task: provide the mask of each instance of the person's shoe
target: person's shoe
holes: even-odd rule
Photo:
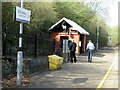
[[[92,61],[89,62],[92,63]]]
[[[77,61],[78,60],[73,61],[76,63]]]
[[[89,62],[90,62],[89,58],[88,61]]]
[[[72,63],[73,63],[73,61],[69,61]]]

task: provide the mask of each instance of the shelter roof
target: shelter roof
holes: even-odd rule
[[[71,20],[64,17],[62,19],[57,22],[52,26],[48,29],[50,30],[53,29],[55,27],[59,24],[64,21],[68,23],[71,27],[68,28],[71,30],[75,30],[82,34],[87,35],[89,35],[89,33],[79,25],[75,22]]]

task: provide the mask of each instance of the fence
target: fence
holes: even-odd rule
[[[25,65],[23,66],[27,69],[23,70],[28,72],[26,73],[32,73],[41,69],[43,70],[45,68],[46,70],[47,66],[47,56],[51,54],[53,54],[53,48],[50,47],[53,46],[54,46],[50,39],[49,38],[48,34],[44,34],[40,35],[23,35],[23,49],[22,47],[23,53],[23,61]],[[2,74],[4,74],[3,77],[4,75],[3,79],[4,78],[11,74],[16,74],[17,57],[18,41],[19,35],[15,33],[9,33],[3,32],[2,38],[3,40],[2,39],[3,45],[2,54],[3,58],[2,62],[3,62],[2,68],[3,72]],[[33,71],[29,71],[30,69]],[[25,70],[28,69],[29,69],[29,70]],[[33,69],[34,67],[34,71]]]
[[[60,43],[59,43],[54,39],[52,40],[51,41],[50,48],[52,49],[52,53],[53,53],[59,56],[63,56],[63,51],[62,47],[59,46],[61,46]]]
[[[48,36],[42,35],[38,36],[38,35],[31,36],[33,35],[23,35],[23,48],[24,58],[36,58],[40,56],[46,56],[50,54],[52,54],[52,49],[50,47],[51,41]],[[9,57],[10,58],[16,58],[17,54],[18,45],[18,41],[19,35],[15,33],[4,33],[3,36],[3,56],[7,58]]]

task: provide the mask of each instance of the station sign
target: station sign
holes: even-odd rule
[[[30,23],[30,19],[31,11],[23,8],[21,8],[17,6],[16,7],[16,21],[27,23]]]
[[[112,37],[108,37],[108,40],[111,45],[112,42]]]

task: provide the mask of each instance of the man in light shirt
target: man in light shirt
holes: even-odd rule
[[[88,62],[92,62],[92,52],[95,48],[94,45],[91,40],[89,40],[87,46],[86,50],[88,50]]]

